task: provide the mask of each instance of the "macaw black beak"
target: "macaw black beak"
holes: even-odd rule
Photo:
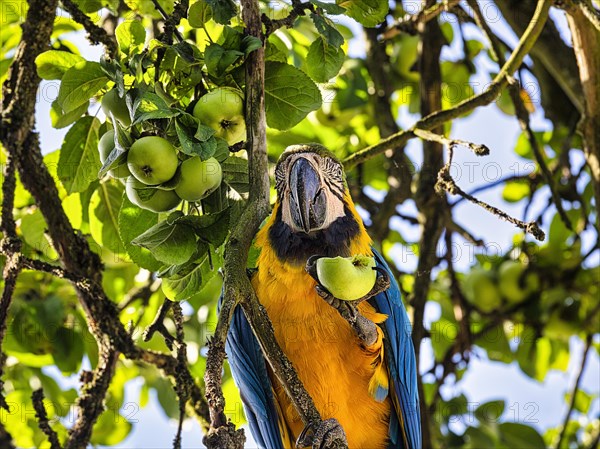
[[[293,164],[290,175],[289,184],[291,192],[290,203],[291,216],[297,228],[301,229],[307,234],[313,230],[319,229],[325,220],[326,214],[326,208],[325,197],[321,191],[321,184],[319,175],[311,163],[303,157],[299,157]]]

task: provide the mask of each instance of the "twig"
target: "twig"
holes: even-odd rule
[[[172,44],[172,34],[176,37],[179,42],[184,41],[184,38],[176,28],[180,21],[187,13],[187,3],[188,5],[190,0],[182,0],[175,6],[173,15],[170,17],[157,0],[152,0],[153,5],[163,18],[165,22],[164,27],[163,34],[160,39],[163,42],[167,44]],[[182,15],[181,13],[181,7],[184,2],[186,3],[186,7]]]
[[[412,130],[416,136],[421,138],[421,139],[439,143],[443,145],[455,147],[456,146],[462,146],[467,148],[474,152],[478,156],[490,155],[490,151],[488,147],[482,144],[478,144],[458,139],[454,139],[448,138],[442,135],[431,132],[431,131],[416,128]]]
[[[174,338],[169,332],[164,323],[164,319],[174,303],[168,299],[165,299],[153,321],[143,333],[143,341],[148,342],[152,337],[156,331],[162,335],[169,350],[173,350],[173,346]]]
[[[41,388],[36,390],[32,394],[32,400],[38,425],[40,429],[47,437],[50,443],[51,449],[62,449],[57,433],[50,427],[46,409],[43,403],[44,397],[43,391]]]
[[[63,7],[71,16],[75,21],[83,26],[87,32],[88,40],[94,45],[103,44],[111,58],[115,58],[118,53],[118,48],[114,36],[110,36],[105,29],[95,24],[88,15],[82,12],[77,5],[71,0],[59,0]]]
[[[12,436],[6,429],[3,422],[0,422],[0,447],[2,447],[8,449],[15,449]]]
[[[398,20],[388,27],[382,35],[383,39],[390,39],[404,32],[413,35],[417,34],[418,28],[420,24],[424,24],[440,15],[442,12],[450,10],[458,4],[460,0],[444,0],[430,7],[425,7],[416,14],[412,15],[408,14]]]
[[[488,88],[481,93],[469,99],[463,101],[450,109],[434,112],[417,121],[412,128],[395,134],[374,145],[365,148],[344,159],[344,167],[348,169],[390,149],[404,144],[410,139],[415,137],[414,129],[431,130],[444,123],[467,113],[479,106],[487,105],[496,99],[498,95],[508,82],[507,76],[515,72],[520,65],[523,59],[535,43],[548,17],[548,13],[552,2],[545,0],[538,0],[535,13],[530,23],[510,57]]]
[[[542,242],[545,238],[545,234],[534,221],[526,223],[513,217],[512,217],[505,212],[493,206],[488,204],[465,192],[456,184],[450,173],[450,167],[453,156],[453,148],[449,146],[449,158],[448,162],[438,174],[438,180],[435,188],[439,191],[446,191],[455,195],[459,195],[476,204],[493,214],[504,220],[509,222],[522,229]]]
[[[592,335],[588,335],[586,339],[586,345],[582,357],[582,359],[577,377],[574,385],[572,389],[569,406],[568,410],[563,421],[562,429],[557,443],[556,445],[556,449],[560,449],[563,441],[565,437],[569,422],[575,406],[577,393],[582,379],[592,342],[593,339]]]
[[[567,2],[572,8],[573,6],[581,10],[583,14],[596,29],[600,32],[600,11],[597,10],[589,0],[567,0],[566,4]]]
[[[315,12],[315,8],[313,4],[309,2],[302,2],[299,0],[292,0],[292,9],[286,17],[279,19],[270,19],[266,14],[262,13],[261,20],[265,26],[265,37],[269,36],[278,29],[283,27],[292,28],[297,18],[305,15],[307,11]]]

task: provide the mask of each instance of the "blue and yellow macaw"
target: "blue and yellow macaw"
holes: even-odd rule
[[[290,360],[324,420],[331,424],[335,418],[346,434],[349,449],[421,449],[421,434],[414,348],[410,337],[411,327],[394,278],[382,257],[377,253],[349,194],[342,165],[330,151],[316,144],[290,146],[281,156],[275,170],[277,200],[270,218],[257,235],[256,242],[261,251],[252,283],[258,297],[272,321],[277,341]],[[227,351],[234,380],[240,390],[251,431],[260,448],[271,449],[294,448],[297,438],[306,430],[285,392],[265,362],[258,343],[239,308],[235,313],[227,342]],[[346,257],[357,254],[376,257],[378,269],[387,273],[390,286],[384,291],[358,304],[334,300],[304,268],[311,256]],[[318,449],[325,442],[303,438],[304,444]],[[347,320],[341,312],[342,307],[357,319]],[[334,427],[324,432],[340,430]]]

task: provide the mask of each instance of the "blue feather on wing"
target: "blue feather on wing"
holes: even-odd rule
[[[421,449],[421,428],[417,382],[417,369],[414,349],[411,337],[411,325],[401,299],[400,290],[389,267],[381,255],[372,249],[378,266],[386,270],[389,274],[391,284],[388,289],[370,300],[379,313],[388,314],[388,318],[382,325],[385,337],[384,341],[386,360],[390,374],[390,387],[392,398],[396,411],[390,422],[390,442],[392,448],[415,449]]]

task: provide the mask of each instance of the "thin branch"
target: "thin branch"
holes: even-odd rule
[[[174,338],[169,332],[164,323],[164,318],[165,320],[167,314],[172,307],[174,303],[168,299],[165,298],[163,303],[159,309],[154,319],[144,332],[142,337],[145,342],[147,342],[153,337],[154,333],[158,332],[162,335],[169,350],[173,350],[173,346]]]
[[[153,5],[163,18],[164,20],[164,27],[163,34],[160,39],[163,43],[172,44],[173,42],[172,36],[174,35],[179,42],[183,42],[184,38],[177,29],[178,26],[182,18],[186,17],[189,4],[189,0],[182,0],[175,5],[173,13],[170,17],[157,0],[152,0]]]
[[[15,449],[15,448],[12,436],[6,429],[4,426],[4,423],[0,421],[0,447],[8,449]]]
[[[580,9],[583,14],[596,29],[600,32],[600,11],[597,10],[589,0],[573,0],[569,1],[567,0],[567,3],[572,4],[577,8]]]
[[[118,49],[116,41],[114,37],[109,35],[104,28],[96,25],[89,16],[80,10],[78,5],[71,0],[59,0],[63,7],[71,16],[75,21],[83,26],[87,32],[87,39],[94,45],[103,44],[111,58],[115,58],[118,54]]]
[[[410,129],[396,133],[376,144],[363,149],[351,155],[344,160],[344,167],[348,169],[390,149],[404,144],[410,139],[415,137],[414,129],[431,130],[448,121],[461,116],[480,106],[486,105],[494,101],[508,82],[507,76],[512,75],[518,68],[536,41],[548,17],[548,13],[552,3],[546,0],[538,0],[535,13],[530,23],[510,57],[488,88],[481,93],[469,99],[463,101],[450,109],[434,112],[417,121]]]
[[[558,441],[556,445],[556,449],[560,449],[563,441],[566,436],[566,433],[571,416],[575,407],[577,392],[578,392],[583,375],[591,346],[593,338],[593,335],[588,335],[586,339],[586,343],[581,362],[578,374],[574,385],[571,392],[569,407],[564,419],[561,432]]]
[[[416,128],[413,131],[416,136],[424,140],[435,142],[451,147],[462,146],[467,148],[474,152],[478,156],[490,155],[490,151],[488,147],[482,144],[478,144],[458,139],[452,139],[429,131]]]
[[[456,184],[450,173],[450,167],[453,156],[453,148],[449,146],[449,152],[450,156],[448,162],[438,174],[438,180],[435,188],[439,191],[446,191],[452,194],[461,196],[502,219],[509,222],[522,229],[542,242],[545,238],[545,234],[535,222],[525,222],[512,217],[505,212],[493,206],[488,204],[465,192]]]
[[[292,0],[292,9],[286,17],[279,19],[270,19],[266,14],[262,13],[261,19],[265,26],[265,37],[269,36],[278,29],[283,27],[287,28],[291,28],[299,17],[304,16],[307,11],[315,12],[315,8],[313,4],[309,2],[302,2],[299,0]]]
[[[187,347],[185,341],[183,325],[183,315],[181,307],[179,303],[173,303],[172,307],[174,320],[176,328],[176,358],[181,372],[185,371],[187,366]],[[175,386],[175,391],[177,395],[179,403],[179,415],[177,432],[173,444],[173,449],[181,449],[183,424],[186,414],[185,409],[190,395],[191,385],[183,379],[177,379]]]
[[[57,433],[51,428],[48,418],[46,409],[43,402],[44,398],[43,390],[41,388],[32,392],[32,402],[36,413],[35,414],[40,430],[47,436],[51,449],[62,449]]]
[[[453,8],[458,4],[460,0],[443,0],[430,7],[425,7],[415,15],[408,14],[396,21],[386,29],[382,36],[385,40],[390,39],[404,32],[413,35],[417,34],[419,25],[426,23],[439,16],[442,12],[451,10]]]

